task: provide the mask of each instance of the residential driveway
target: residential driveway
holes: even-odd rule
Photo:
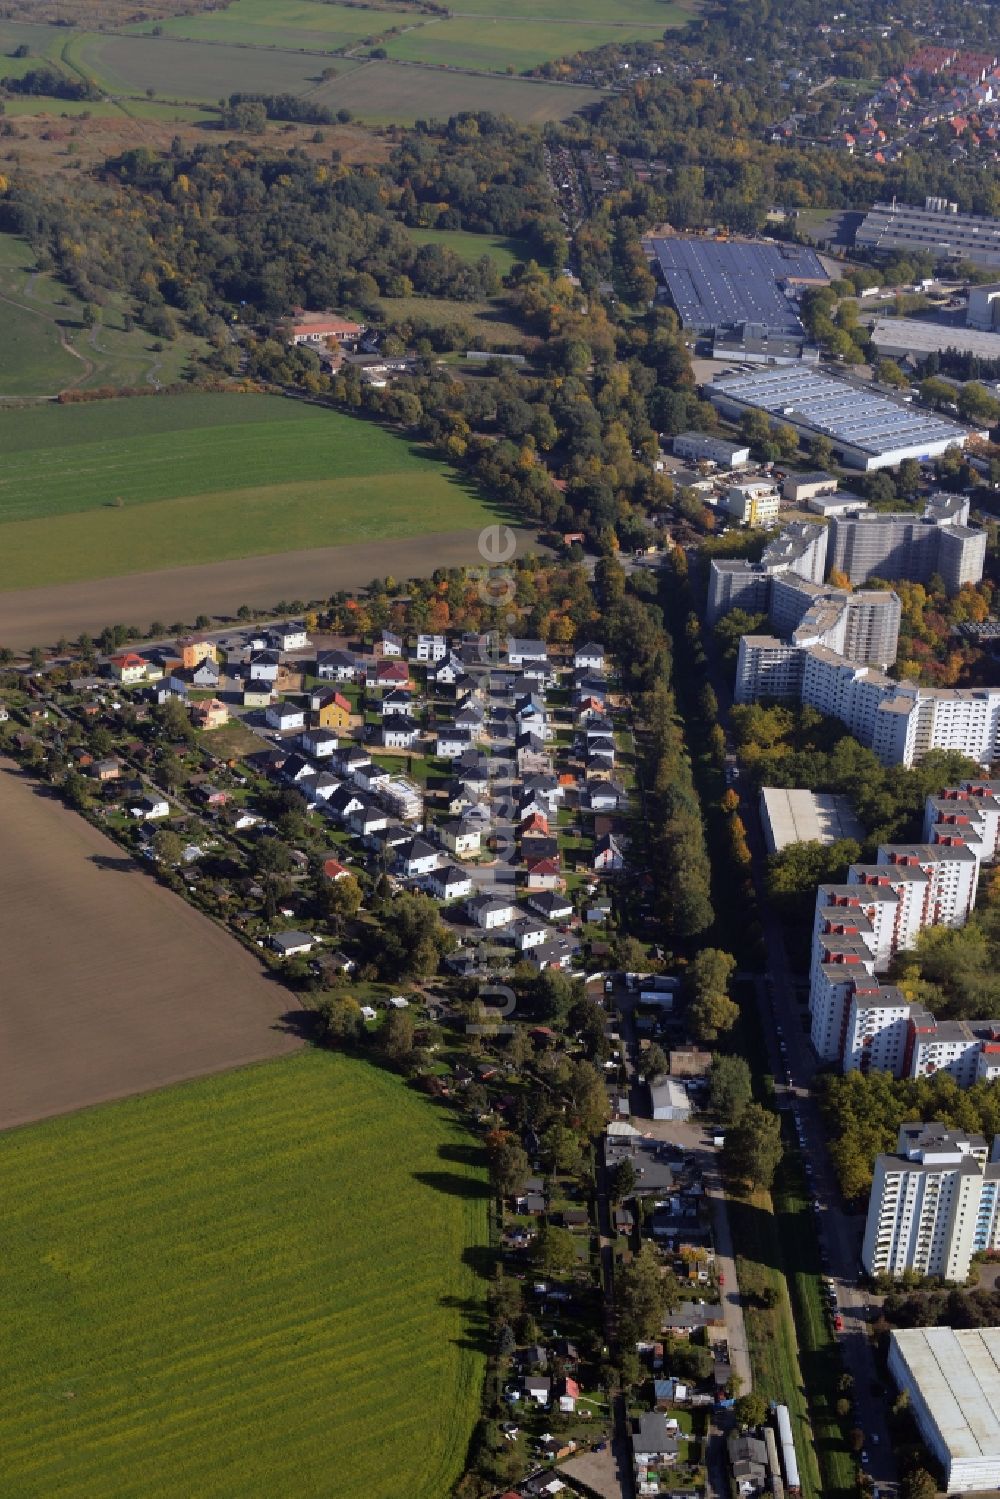
[[[610,1442],[602,1452],[590,1451],[561,1464],[558,1469],[558,1476],[563,1479],[576,1480],[590,1492],[599,1495],[604,1499],[627,1499],[632,1493],[632,1480],[627,1444],[616,1443],[614,1451]]]
[[[752,1379],[743,1314],[736,1272],[733,1244],[726,1203],[719,1167],[719,1154],[702,1126],[683,1121],[656,1121],[633,1116],[633,1125],[645,1134],[677,1146],[696,1163],[710,1207],[717,1271],[724,1277],[720,1293],[733,1372],[740,1378],[743,1392],[750,1391]]]

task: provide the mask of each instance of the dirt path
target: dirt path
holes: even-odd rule
[[[375,577],[390,575],[400,579],[428,575],[436,568],[480,563],[479,530],[461,530],[414,537],[295,552],[26,590],[0,592],[0,646],[25,650],[36,644],[51,645],[62,636],[72,639],[85,631],[95,636],[108,624],[122,623],[146,629],[152,620],[192,622],[200,612],[213,616],[233,615],[242,604],[271,611],[277,601],[326,599],[339,590],[360,589]],[[517,531],[519,554],[539,549],[531,533]]]
[[[5,857],[0,863],[0,1129],[289,1052],[301,1044],[293,1021],[297,1000],[223,930],[155,881],[87,822],[20,775],[10,761],[0,759],[0,819]]]

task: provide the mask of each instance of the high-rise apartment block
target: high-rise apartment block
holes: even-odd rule
[[[822,884],[817,891],[810,972],[811,1041],[821,1061],[837,1063],[844,1071],[886,1071],[897,1077],[920,1077],[946,1070],[962,1087],[1000,1074],[1000,1019],[953,1022],[939,1021],[922,1006],[881,980],[898,952],[911,949],[925,926],[963,927],[974,909],[981,866],[995,860],[1000,850],[1000,781],[967,781],[927,798],[922,842],[879,846],[875,863],[852,865],[843,884]]]
[[[908,1272],[955,1281],[966,1280],[974,1253],[998,1246],[997,1190],[1000,1183],[1000,1164],[990,1160],[984,1137],[947,1129],[943,1125],[915,1123],[901,1126],[895,1153],[877,1157],[862,1250],[862,1264],[869,1274],[896,1277]]]

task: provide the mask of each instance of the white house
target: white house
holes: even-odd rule
[[[354,681],[359,669],[359,662],[352,653],[340,650],[317,653],[316,664],[316,675],[322,680],[342,682]]]
[[[548,653],[544,642],[537,640],[508,637],[506,645],[508,662],[512,666],[522,666],[526,663],[534,663],[548,666]]]
[[[402,874],[408,878],[414,878],[428,874],[439,866],[440,860],[440,851],[422,838],[414,838],[400,850],[399,863]]]
[[[650,1097],[652,1117],[657,1120],[687,1120],[691,1113],[691,1101],[685,1088],[675,1079],[665,1076],[658,1076],[648,1083]]]
[[[274,684],[277,680],[279,668],[279,662],[277,653],[273,651],[261,651],[251,656],[249,664],[248,674],[250,682]]]
[[[550,921],[556,922],[568,920],[573,914],[572,902],[560,891],[543,890],[528,895],[527,904],[529,908]]]
[[[613,835],[609,834],[599,840],[596,845],[593,863],[594,869],[604,873],[621,871],[625,865],[624,853],[620,843]]]
[[[383,719],[393,715],[399,715],[408,716],[412,706],[410,697],[407,693],[399,689],[389,689],[376,706]]]
[[[145,795],[129,803],[128,808],[131,816],[138,820],[148,821],[169,817],[170,809],[166,799],[154,793],[149,795]]]
[[[435,744],[435,753],[438,757],[455,759],[460,756],[472,746],[472,737],[468,730],[451,727],[444,727],[438,731]]]
[[[374,648],[375,655],[384,658],[398,658],[402,656],[403,644],[401,637],[393,632],[386,630],[382,630]]]
[[[587,789],[587,799],[591,809],[597,812],[614,811],[625,804],[627,794],[624,787],[614,781],[606,779],[596,779],[589,783]]]
[[[419,726],[410,718],[392,714],[382,724],[380,734],[381,743],[387,748],[400,749],[411,749],[416,742],[420,734]]]
[[[331,757],[337,749],[339,744],[338,736],[331,730],[322,728],[306,729],[303,734],[302,739],[303,750],[317,759],[322,759]]]
[[[265,720],[271,728],[283,732],[303,729],[305,725],[305,710],[301,707],[285,701],[269,704],[265,711]]]
[[[427,884],[430,891],[438,900],[447,901],[471,895],[473,888],[473,882],[468,874],[454,865],[448,865],[444,867],[432,869],[428,877]]]
[[[286,958],[309,953],[316,944],[316,938],[310,934],[300,931],[293,930],[278,933],[271,937],[270,942],[273,949],[282,957]]]
[[[269,630],[269,637],[274,648],[282,652],[294,651],[308,648],[310,644],[307,634],[301,623],[290,623]]]
[[[605,666],[605,655],[603,646],[589,642],[578,647],[574,654],[573,660],[574,670],[592,670],[603,673]]]
[[[416,639],[415,656],[417,661],[435,663],[444,659],[448,652],[448,645],[445,636],[434,634],[418,634]]]
[[[389,822],[389,816],[383,809],[373,804],[365,803],[360,810],[353,811],[348,818],[350,829],[360,836],[368,836],[387,827]]]
[[[471,827],[461,821],[451,821],[442,825],[440,831],[444,846],[458,858],[476,857],[481,851],[481,830],[477,827]]]
[[[514,919],[515,909],[513,901],[501,896],[484,894],[472,898],[466,902],[466,912],[476,924],[486,930],[493,930],[507,925]]]
[[[514,923],[512,931],[515,946],[522,951],[541,945],[547,940],[550,934],[549,928],[543,923],[531,917],[524,917]]]
[[[461,661],[454,654],[449,653],[428,672],[428,677],[438,684],[452,686],[456,684],[464,675],[464,667]]]

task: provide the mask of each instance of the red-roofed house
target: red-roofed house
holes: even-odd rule
[[[143,657],[135,653],[129,652],[109,659],[109,671],[124,685],[129,685],[145,680],[147,672],[147,662]]]
[[[546,890],[561,889],[565,888],[565,882],[561,874],[559,859],[543,858],[528,863],[526,883],[528,889],[535,890]]]
[[[365,331],[364,327],[351,320],[328,313],[302,313],[289,326],[287,338],[294,346],[302,343],[323,344],[331,340],[339,344],[344,342],[357,340]]]
[[[315,713],[315,726],[333,730],[345,729],[349,726],[352,712],[351,703],[340,693],[335,691],[323,696]]]
[[[345,877],[349,877],[351,872],[345,866],[335,859],[332,858],[325,861],[323,865],[323,875],[334,883]]]

